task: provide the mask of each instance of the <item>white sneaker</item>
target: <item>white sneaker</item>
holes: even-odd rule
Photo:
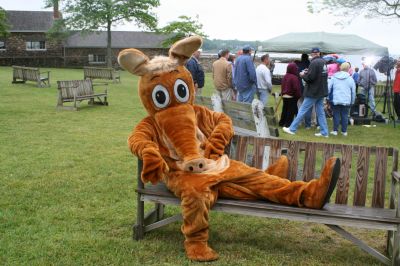
[[[347,132],[341,132],[341,133],[343,136],[347,136]]]
[[[335,136],[339,135],[338,134],[338,132],[336,131],[332,131],[329,133]]]
[[[286,133],[293,135],[295,135],[295,132],[292,132],[289,128],[285,127],[283,127],[282,130]]]
[[[326,135],[322,135],[321,133],[315,133],[315,136],[318,137],[323,137],[327,138],[330,136]]]

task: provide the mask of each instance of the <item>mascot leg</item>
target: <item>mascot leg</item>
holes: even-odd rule
[[[308,182],[298,181],[291,182],[290,180],[260,171],[254,171],[254,168],[248,167],[242,163],[235,161],[231,161],[231,168],[223,173],[227,177],[224,182],[218,185],[219,196],[227,198],[244,199],[266,199],[281,204],[318,209],[322,208],[325,203],[327,203],[336,185],[339,176],[340,166],[340,161],[333,157],[327,161],[319,179],[314,179]],[[273,165],[271,169],[267,168],[273,172],[279,168]],[[229,178],[229,176],[234,176],[235,172],[237,177]],[[285,159],[280,159],[285,163]]]
[[[217,193],[209,188],[214,184],[207,179],[209,176],[189,174],[174,178],[168,181],[168,186],[181,200],[181,204],[183,220],[183,224],[181,230],[185,237],[184,247],[188,258],[197,261],[210,261],[218,259],[218,254],[213,249],[208,246],[209,230],[209,211],[217,199]]]

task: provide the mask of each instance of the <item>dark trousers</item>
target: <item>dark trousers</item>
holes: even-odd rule
[[[279,126],[283,127],[289,127],[291,124],[295,116],[298,112],[297,101],[299,99],[295,98],[283,98],[283,102],[281,118],[279,122]]]
[[[349,111],[350,107],[349,106],[339,105],[332,105],[333,117],[333,129],[334,131],[338,131],[339,126],[339,122],[341,125],[341,132],[347,132],[348,120]]]
[[[393,103],[394,109],[396,113],[398,121],[400,118],[400,93],[394,93]]]

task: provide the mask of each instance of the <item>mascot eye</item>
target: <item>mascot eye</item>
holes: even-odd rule
[[[167,89],[161,85],[156,85],[153,90],[152,93],[152,98],[153,102],[157,108],[164,108],[168,105],[170,101],[170,97]]]
[[[174,93],[176,97],[179,102],[186,103],[189,99],[189,90],[187,85],[183,80],[179,79],[177,79],[174,85]]]

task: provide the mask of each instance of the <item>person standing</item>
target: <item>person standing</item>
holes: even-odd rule
[[[295,119],[291,124],[289,128],[283,126],[283,132],[294,135],[299,125],[304,118],[306,114],[313,106],[315,103],[316,113],[317,117],[320,128],[320,133],[315,133],[315,136],[321,137],[319,136],[328,137],[329,135],[328,128],[325,114],[324,109],[324,97],[326,97],[328,93],[327,74],[327,67],[325,61],[320,56],[320,52],[319,48],[311,48],[311,55],[312,59],[308,71],[304,71],[300,73],[300,75],[306,83],[304,94],[304,100],[297,115]]]
[[[397,61],[396,68],[395,76],[393,86],[394,97],[393,102],[394,109],[396,113],[397,117],[397,122],[400,122],[400,57]]]
[[[199,60],[201,53],[201,49],[199,49],[192,54],[191,58],[187,61],[186,66],[186,67],[190,72],[192,76],[194,82],[195,88],[195,94],[198,95],[202,95],[202,90],[204,86],[204,83],[205,77],[203,69],[200,63],[199,64]]]
[[[352,77],[356,85],[356,94],[358,93],[358,89],[359,83],[358,85],[359,79],[359,68],[357,67],[355,67],[354,74],[353,72]]]
[[[298,69],[296,63],[289,63],[287,67],[287,72],[282,80],[281,89],[281,93],[283,101],[282,111],[281,118],[279,122],[279,126],[289,127],[298,111],[297,102],[301,95],[301,91],[300,82],[298,78]]]
[[[245,45],[242,50],[243,54],[239,56],[236,60],[235,65],[234,79],[234,83],[239,94],[238,99],[239,102],[245,102],[250,103],[253,101],[257,88],[257,84],[256,73],[254,65],[251,56],[251,48],[249,45]]]
[[[220,52],[220,58],[213,63],[212,67],[212,71],[215,91],[223,100],[234,100],[235,94],[232,85],[232,66],[230,62],[228,62],[229,55],[230,51],[225,49]]]
[[[272,92],[272,86],[271,73],[268,67],[270,62],[269,56],[270,55],[266,54],[261,57],[261,63],[256,69],[257,85],[257,89],[259,97],[259,99],[264,105],[265,106],[267,102],[268,96],[268,94]]]
[[[329,99],[332,104],[333,116],[333,130],[329,133],[336,136],[338,134],[339,122],[341,125],[341,131],[342,135],[347,136],[347,132],[348,118],[350,107],[354,103],[355,99],[356,89],[355,83],[353,79],[348,72],[350,67],[349,63],[343,63],[340,67],[340,71],[336,73],[329,79],[328,86],[328,91]]]
[[[368,105],[374,116],[375,110],[375,103],[374,94],[375,86],[377,82],[377,79],[375,71],[369,67],[369,66],[365,61],[361,64],[363,65],[363,69],[360,71],[359,76],[359,85],[361,88],[361,93],[365,95],[367,100],[368,100]]]

